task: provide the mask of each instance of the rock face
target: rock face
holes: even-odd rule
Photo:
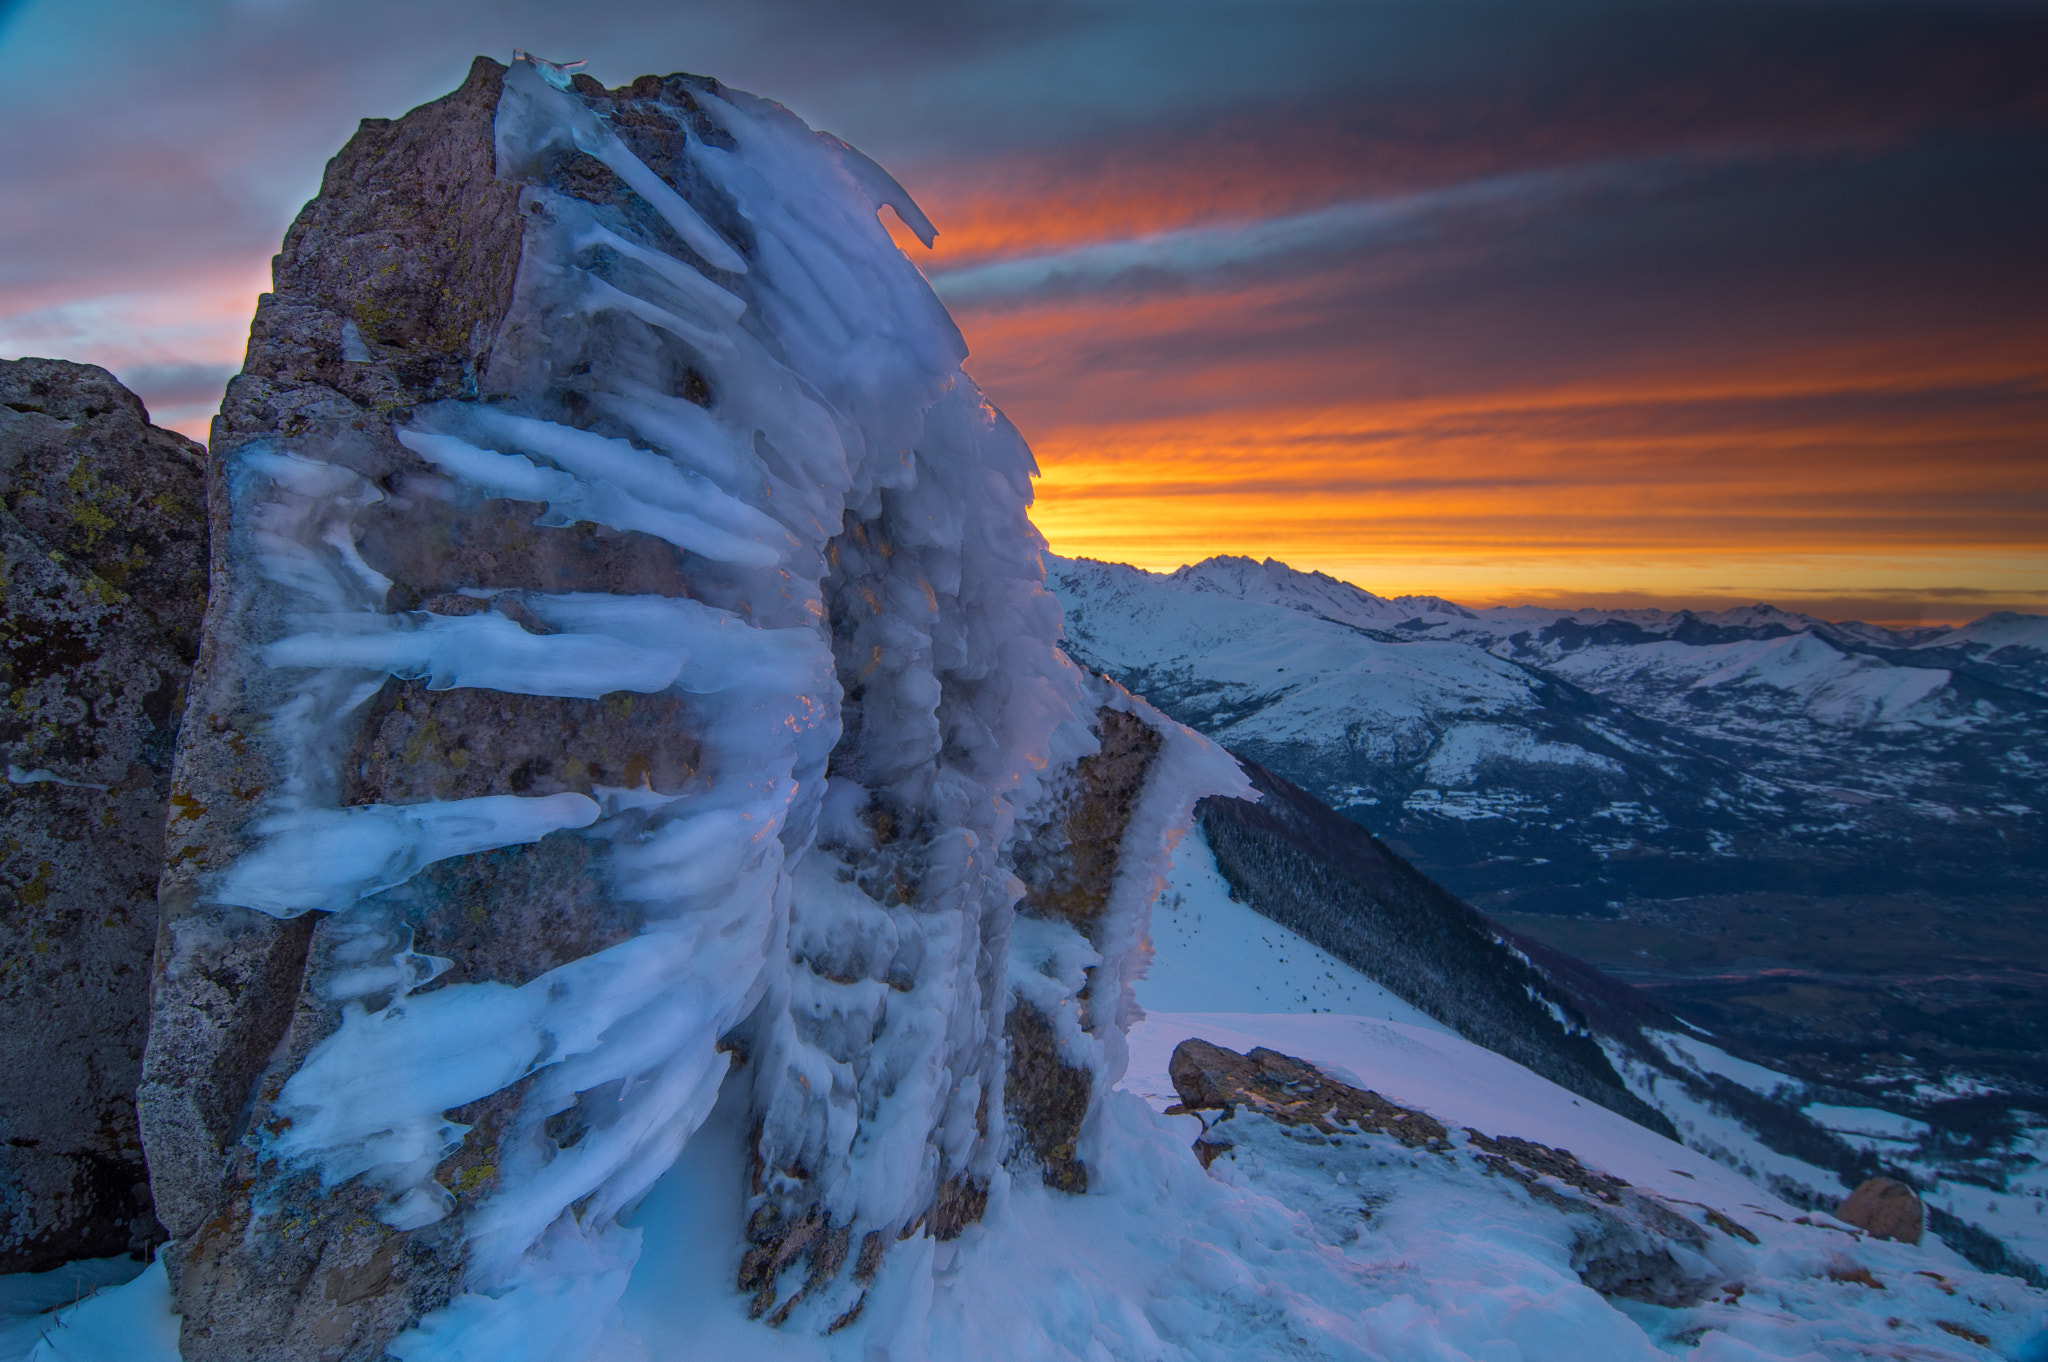
[[[744,1111],[750,1164],[737,1285],[767,1324],[829,1332],[859,1317],[890,1245],[958,1235],[1012,1171],[1078,1189],[1096,1101],[1118,1069],[1146,911],[1172,840],[1200,793],[1245,788],[1221,752],[1064,660],[1028,505],[1030,453],[962,372],[958,331],[875,218],[884,204],[929,238],[924,217],[880,168],[775,106],[696,76],[645,77],[615,91],[533,60],[477,63],[462,89],[397,121],[365,123],[290,231],[214,434],[214,592],[181,744],[141,1115],[188,1362],[502,1355],[502,1339],[600,1327],[638,1247],[617,1220],[691,1144],[717,1103]]]
[[[1447,1149],[1445,1127],[1425,1114],[1403,1108],[1375,1094],[1332,1081],[1311,1064],[1260,1046],[1244,1056],[1196,1038],[1179,1043],[1170,1061],[1170,1076],[1182,1100],[1179,1111],[1230,1110],[1242,1107],[1288,1125],[1307,1124],[1330,1134],[1340,1125],[1371,1133],[1391,1134],[1408,1147]]]
[[[385,478],[416,462],[390,436],[388,412],[463,391],[487,356],[518,260],[517,188],[494,180],[491,123],[504,68],[480,61],[460,91],[397,122],[370,119],[328,167],[321,193],[296,219],[274,264],[274,291],[260,299],[243,372],[232,381],[212,439],[213,594],[176,767],[176,791],[161,889],[162,936],[140,1111],[160,1218],[177,1242],[168,1258],[179,1292],[188,1358],[353,1355],[451,1294],[456,1247],[406,1241],[369,1215],[366,1197],[345,1189],[328,1199],[302,1183],[281,1192],[305,1204],[290,1233],[246,1239],[251,1207],[232,1190],[251,1179],[250,1102],[275,1096],[258,1078],[303,1056],[334,1024],[343,1002],[305,984],[341,967],[310,916],[281,920],[246,907],[203,903],[203,885],[248,843],[247,825],[290,772],[271,718],[298,697],[292,678],[257,663],[250,631],[276,610],[277,585],[248,570],[250,537],[264,530],[236,517],[235,477],[244,451],[284,439],[346,447],[355,468]],[[432,540],[442,581],[423,570],[405,585],[430,595],[540,537],[516,513],[483,507]],[[576,880],[573,870],[520,863],[468,869],[476,888],[510,887],[510,914],[545,914],[534,892]],[[377,500],[364,537],[422,540],[399,500]],[[374,802],[384,770],[367,758],[353,774],[355,798]],[[373,695],[365,709],[388,725],[409,697]],[[428,752],[412,779],[434,781],[437,766]],[[534,554],[527,570],[544,575],[556,564]],[[478,743],[495,726],[474,725]]]
[[[1097,716],[1102,749],[1077,763],[1017,867],[1027,889],[1018,911],[1031,921],[1068,926],[1098,951],[1115,957],[1115,880],[1124,860],[1125,839],[1163,742],[1160,734],[1137,714],[1104,707]],[[1091,1070],[1074,1056],[1061,1054],[1073,1031],[1101,1034],[1120,1025],[1114,969],[1088,967],[1083,985],[1071,993],[1075,1020],[1063,1029],[1054,1018],[1070,998],[1064,989],[1050,1010],[1040,988],[1020,989],[1006,1021],[1010,1063],[1006,1084],[1006,1104],[1021,1138],[1019,1153],[1035,1161],[1046,1184],[1072,1193],[1087,1190],[1087,1171],[1076,1150],[1094,1092]]]
[[[1864,1181],[1835,1209],[1835,1218],[1865,1230],[1875,1238],[1918,1244],[1924,1232],[1925,1210],[1922,1201],[1910,1187],[1890,1178],[1879,1176]]]
[[[72,1259],[144,1249],[161,1237],[152,1217],[133,1103],[141,1063],[172,752],[206,591],[204,451],[190,440],[150,425],[141,403],[103,369],[59,360],[0,361],[0,560],[5,596],[0,655],[9,702],[0,726],[8,777],[0,817],[0,962],[0,1273],[45,1271]]]
[[[1631,1187],[1625,1180],[1585,1166],[1572,1153],[1513,1136],[1492,1137],[1468,1127],[1460,1140],[1433,1117],[1332,1079],[1305,1061],[1261,1047],[1244,1056],[1195,1037],[1177,1045],[1168,1070],[1181,1103],[1167,1113],[1213,1113],[1194,1149],[1205,1167],[1240,1154],[1253,1159],[1276,1141],[1371,1153],[1376,1141],[1391,1140],[1434,1161],[1431,1174],[1468,1185],[1480,1179],[1497,1179],[1569,1225],[1573,1268],[1586,1285],[1604,1294],[1673,1307],[1697,1303],[1738,1273],[1742,1262],[1732,1243],[1758,1244],[1756,1234],[1719,1210],[1701,1207],[1706,1228],[1669,1203]]]

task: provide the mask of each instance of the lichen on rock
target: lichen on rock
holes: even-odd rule
[[[0,787],[0,1031],[8,1057],[0,1081],[0,1272],[46,1271],[76,1258],[145,1250],[162,1237],[152,1214],[134,1108],[144,1037],[171,759],[206,592],[205,452],[190,440],[151,425],[141,402],[103,369],[62,360],[0,360],[0,576],[0,678],[7,702],[0,720],[6,780]]]
[[[697,76],[646,77],[616,89],[524,57],[508,69],[480,59],[463,88],[394,122],[366,122],[291,230],[214,434],[215,589],[180,755],[143,1114],[188,1360],[467,1356],[511,1328],[594,1327],[622,1287],[639,1239],[618,1224],[723,1102],[752,1134],[738,1285],[766,1324],[831,1332],[858,1318],[894,1243],[957,1238],[982,1216],[1020,1149],[1079,1189],[1088,1123],[1119,1068],[1147,906],[1194,798],[1243,783],[1220,752],[1066,661],[1029,506],[1030,451],[959,368],[966,350],[940,304],[876,219],[885,205],[929,239],[922,213],[880,168],[776,106]],[[1034,1068],[1007,1022],[1036,1010],[1069,1083],[1055,1119],[1007,1076]]]

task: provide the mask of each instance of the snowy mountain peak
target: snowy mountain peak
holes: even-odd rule
[[[1303,572],[1270,558],[1261,561],[1239,556],[1217,556],[1178,569],[1162,579],[1183,590],[1264,602],[1343,623],[1386,627],[1408,617],[1400,605],[1320,572]]]
[[[2048,655],[2048,617],[2025,615],[2002,611],[1992,613],[1957,629],[1924,639],[1915,646],[1922,648],[1959,647],[1991,654],[2009,648],[2019,652]]]

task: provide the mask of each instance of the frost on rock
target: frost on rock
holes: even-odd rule
[[[581,1355],[626,1285],[640,1237],[619,1224],[736,1083],[751,1109],[752,1166],[735,1284],[768,1323],[828,1332],[858,1318],[882,1260],[903,1239],[956,1237],[1014,1175],[1082,1189],[1101,1095],[1120,1073],[1147,912],[1196,797],[1246,787],[1221,751],[1064,660],[1029,506],[1030,451],[960,370],[965,345],[876,216],[885,204],[928,239],[931,227],[886,173],[773,104],[694,76],[646,77],[616,91],[523,57],[509,70],[480,60],[463,89],[394,123],[366,122],[291,231],[215,434],[215,590],[179,768],[153,1030],[142,1105],[187,1358],[554,1358]]]

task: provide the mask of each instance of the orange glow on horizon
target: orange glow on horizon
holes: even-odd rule
[[[1453,309],[1374,315],[1374,299],[1406,297],[1430,262],[1365,248],[1302,270],[1223,272],[1178,283],[1086,284],[955,298],[951,309],[971,347],[969,370],[1030,440],[1042,471],[1033,516],[1054,552],[1166,570],[1222,553],[1274,558],[1385,594],[1439,594],[1471,605],[1619,601],[1717,607],[1760,600],[1870,620],[1959,622],[2002,607],[2048,613],[2048,324],[2038,317],[1927,313],[1870,326],[1831,320],[1800,329],[1714,330],[1715,312],[1639,322],[1642,345],[1602,331],[1601,314],[1567,319],[1577,348],[1543,346],[1547,317],[1513,295],[1449,294]],[[947,271],[1192,227],[1224,227],[1487,175],[1518,158],[1474,147],[1446,159],[1337,128],[1280,146],[1256,129],[1154,147],[1107,147],[1084,161],[1006,157],[910,184],[941,231],[933,252],[896,237],[945,292]]]
[[[1879,456],[1889,447],[1911,454],[1927,434],[1882,421],[1742,430],[1656,429],[1662,406],[1646,393],[1548,393],[1469,408],[1430,400],[1318,411],[1235,412],[1199,420],[1055,428],[1034,441],[1043,471],[1033,515],[1054,551],[1166,570],[1222,552],[1275,558],[1386,594],[1440,594],[1473,606],[1638,595],[1670,603],[1775,601],[1793,608],[1803,596],[1870,598],[1887,619],[1966,620],[1996,608],[2048,611],[2048,563],[2038,512],[2008,492],[2043,480],[2024,427],[1987,420],[1971,433],[1983,452],[1951,463]]]
[[[1375,372],[1375,355],[1265,353],[1257,342],[1167,367],[1145,362],[1158,339],[1226,332],[1316,286],[1297,282],[1187,296],[955,309],[973,351],[968,366],[1030,439],[1042,470],[1033,517],[1055,552],[1166,570],[1221,553],[1271,557],[1385,594],[1438,594],[1471,605],[1619,601],[1714,608],[1763,600],[1847,619],[1959,623],[1999,608],[2048,613],[2048,459],[2048,343],[2034,335],[1883,337],[1677,366],[1664,361],[1515,385],[1480,374],[1407,378]]]

